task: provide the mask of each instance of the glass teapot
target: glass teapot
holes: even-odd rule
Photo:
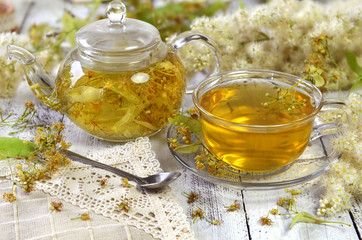
[[[180,108],[187,87],[184,67],[175,51],[189,41],[200,40],[212,50],[216,63],[211,74],[219,72],[220,66],[218,49],[212,41],[204,35],[193,32],[186,32],[177,36],[169,46],[162,42],[159,32],[154,26],[139,20],[126,18],[126,8],[124,4],[118,1],[113,1],[107,5],[107,19],[96,21],[85,26],[77,32],[75,38],[77,45],[67,55],[59,70],[55,80],[48,75],[41,65],[30,52],[17,46],[8,45],[8,58],[17,60],[21,63],[26,73],[28,82],[33,92],[40,101],[51,108],[66,114],[75,124],[97,138],[113,141],[124,141],[155,134],[166,125],[171,114]]]

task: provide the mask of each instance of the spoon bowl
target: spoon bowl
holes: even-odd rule
[[[159,173],[143,178],[147,183],[138,184],[139,187],[143,188],[152,189],[156,189],[164,187],[168,185],[179,177],[182,174],[179,172],[163,172]]]
[[[67,157],[75,161],[105,170],[109,171],[115,174],[136,182],[138,187],[142,189],[159,189],[165,187],[178,178],[182,174],[179,172],[163,172],[152,175],[142,178],[129,173],[114,167],[95,161],[73,152],[68,150],[62,150],[61,153]]]

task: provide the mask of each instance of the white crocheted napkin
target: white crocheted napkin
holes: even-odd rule
[[[140,192],[134,187],[122,187],[122,178],[112,173],[99,169],[90,167],[73,161],[71,164],[61,170],[49,180],[37,183],[36,188],[62,200],[73,204],[82,208],[138,228],[143,230],[155,238],[168,240],[179,239],[195,239],[181,207],[176,201],[174,196],[171,191],[170,187],[158,192]],[[103,163],[114,166],[139,176],[144,177],[161,171],[159,163],[155,158],[155,154],[151,149],[151,145],[148,138],[139,138],[135,141],[103,150],[93,152],[88,157]],[[123,201],[127,201],[130,208],[128,212],[120,210],[118,207]],[[103,186],[101,180],[107,180]]]

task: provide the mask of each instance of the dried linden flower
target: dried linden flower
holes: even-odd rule
[[[273,222],[270,218],[266,217],[261,217],[259,220],[260,223],[264,226],[264,225],[268,225],[268,226],[272,225]]]
[[[17,199],[17,197],[12,193],[3,193],[3,199],[4,199],[11,203],[12,202],[16,201]]]
[[[227,208],[228,213],[229,212],[233,212],[239,210],[241,207],[239,203],[237,203],[237,200],[235,200],[233,205],[227,206],[224,207]]]
[[[206,219],[206,221],[213,225],[220,225],[221,223],[221,221],[217,220],[210,220]]]
[[[52,214],[53,211],[59,212],[61,211],[63,207],[63,203],[61,202],[55,202],[53,201],[50,203],[51,207],[50,209]]]
[[[192,212],[191,216],[193,220],[193,224],[194,223],[199,219],[203,219],[205,217],[203,216],[205,212],[203,211],[199,208],[195,210],[192,210]]]
[[[134,185],[130,184],[127,178],[122,178],[122,182],[121,186],[127,188],[134,187]]]
[[[189,193],[191,194],[185,193],[184,194],[188,196],[188,200],[187,203],[190,203],[188,204],[195,202],[199,197],[201,195],[194,192]]]
[[[90,220],[89,214],[87,213],[83,213],[83,215],[82,213],[80,217],[72,218],[70,219],[73,220],[80,219],[84,221],[89,220]]]
[[[128,213],[130,209],[129,202],[128,204],[128,199],[126,199],[122,202],[120,203],[122,204],[117,205],[116,209],[120,211],[123,211]]]
[[[106,186],[107,180],[108,179],[101,179],[100,182],[101,187],[104,188]]]

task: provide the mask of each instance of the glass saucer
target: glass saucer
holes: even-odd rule
[[[289,187],[309,181],[319,176],[328,170],[331,164],[337,162],[340,157],[331,147],[331,136],[325,136],[310,143],[304,153],[296,161],[284,168],[275,172],[262,175],[254,174],[246,174],[227,165],[227,172],[221,177],[217,177],[209,174],[205,171],[196,168],[195,157],[200,152],[188,154],[175,152],[168,143],[168,146],[172,154],[182,165],[195,174],[213,183],[235,188],[251,190],[269,190]],[[167,138],[175,138],[177,134],[177,126],[171,125],[168,130]]]

